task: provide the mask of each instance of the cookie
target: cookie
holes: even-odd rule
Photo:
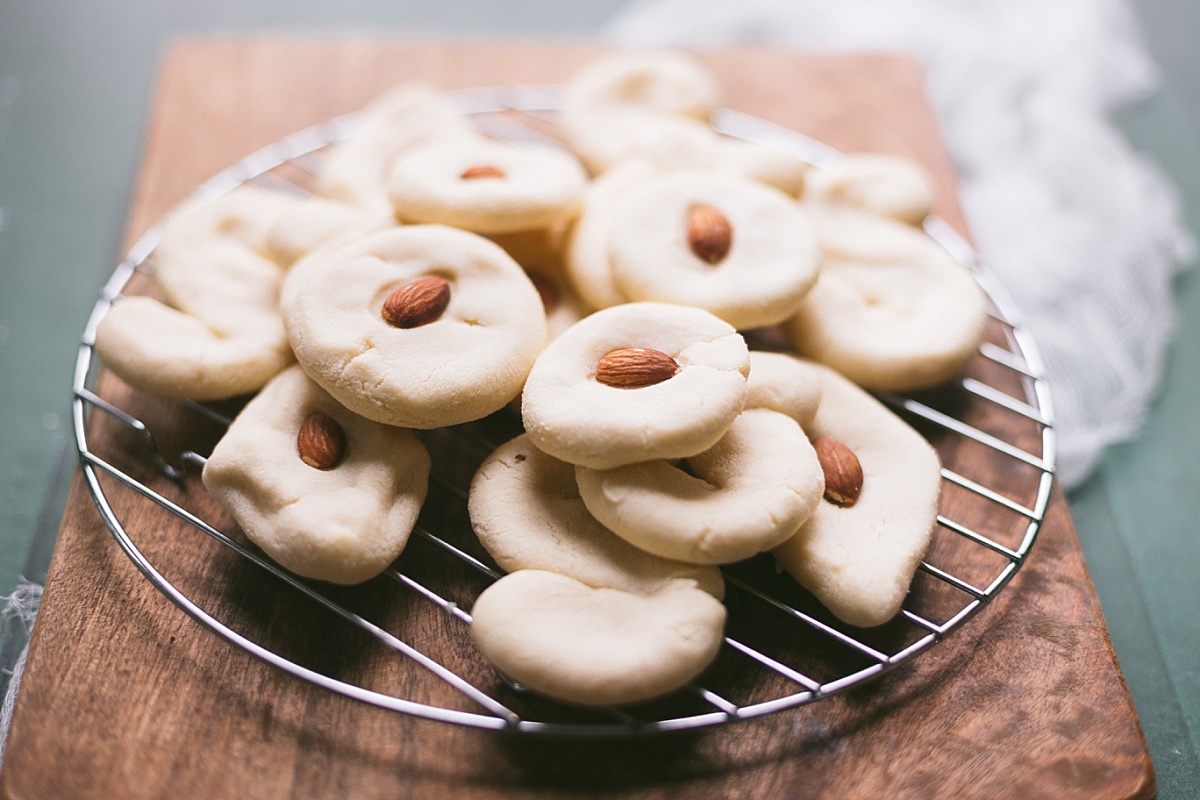
[[[299,262],[289,275],[281,300],[290,342],[303,369],[322,387],[351,410],[377,422],[426,430],[486,417],[517,396],[546,338],[546,322],[537,290],[519,266],[497,245],[475,234],[439,225],[410,225],[381,231],[336,247],[320,249]]]
[[[294,361],[279,314],[278,298],[285,271],[267,256],[266,234],[279,215],[295,207],[296,199],[246,185],[213,199],[194,199],[183,204],[165,220],[159,242],[152,254],[157,282],[167,300],[165,304],[148,297],[123,297],[115,303],[96,328],[95,349],[107,367],[132,386],[160,396],[204,400],[223,399],[255,391]]]
[[[685,171],[664,174],[643,179],[624,194],[610,224],[609,243],[612,267],[618,289],[632,300],[678,303],[705,309],[741,330],[774,324],[791,317],[816,280],[819,264],[816,240],[808,217],[792,200],[773,188],[723,174]]]
[[[939,461],[932,447],[911,427],[874,398],[832,369],[794,358],[791,368],[780,364],[780,377],[790,370],[798,382],[814,382],[820,387],[821,403],[807,431],[822,452],[829,448],[841,455],[823,455],[823,466],[840,476],[851,473],[849,451],[861,469],[858,492],[849,505],[824,498],[795,534],[772,551],[779,563],[838,618],[855,626],[876,626],[896,615],[930,542],[937,518],[941,478]],[[826,480],[826,496],[847,498],[839,479]],[[843,449],[824,446],[821,440],[839,442]]]
[[[577,215],[588,177],[574,157],[559,148],[534,144],[516,146],[492,140],[434,142],[419,148],[397,161],[389,179],[389,195],[397,218],[408,222],[445,224],[480,233],[498,233],[547,228]]]
[[[271,258],[286,268],[318,248],[352,236],[360,236],[377,229],[398,224],[388,209],[385,213],[373,213],[364,207],[326,198],[314,196],[303,200],[293,208],[282,213],[267,233],[266,248]]]
[[[701,309],[656,303],[632,303],[598,311],[570,328],[544,350],[531,370],[522,395],[522,417],[532,442],[540,449],[565,461],[600,469],[657,458],[683,458],[704,451],[721,438],[743,407],[749,366],[746,343],[732,327]]]
[[[982,342],[987,316],[985,296],[967,269],[917,229],[893,220],[860,212],[842,211],[821,214],[817,227],[823,253],[819,280],[800,304],[794,317],[785,324],[798,353],[830,366],[865,388],[877,390],[910,391],[938,385],[957,375]]]
[[[719,87],[704,66],[679,52],[627,51],[598,59],[573,76],[564,88],[560,126],[568,143],[594,175],[601,175],[631,160],[645,160],[660,169],[699,169],[727,172],[771,185],[791,195],[798,196],[804,185],[807,163],[792,152],[775,147],[718,135],[710,125],[719,100]]]
[[[564,257],[564,269],[578,295],[594,310],[620,305],[628,300],[616,283],[609,251],[609,238],[612,218],[628,190],[638,182],[655,173],[655,169],[647,160],[631,160],[603,174],[591,182],[584,196],[581,211],[568,233]]]
[[[718,105],[720,92],[719,87],[708,71],[694,60],[677,51],[628,50],[612,53],[594,60],[572,75],[564,87],[562,103],[564,114],[618,108],[639,108],[673,116],[683,116],[707,123]]]
[[[226,508],[250,540],[281,565],[299,575],[340,584],[360,583],[382,572],[403,550],[426,496],[430,462],[425,448],[408,430],[371,422],[350,412],[311,381],[297,365],[278,375],[241,411],[212,452],[201,476],[206,489]]]
[[[425,143],[481,139],[482,135],[459,116],[443,95],[428,84],[414,80],[395,87],[377,98],[357,115],[358,129],[354,135],[331,146],[317,174],[316,193],[320,196],[357,207],[375,218],[391,217],[392,208],[387,189],[387,180],[397,159]]]
[[[712,447],[680,464],[658,459],[605,470],[576,467],[576,481],[587,508],[602,524],[638,548],[665,558],[700,564],[721,564],[739,561],[774,547],[789,538],[819,503],[824,485],[820,466],[803,429],[790,416],[765,408],[747,408],[736,418],[726,434]]]
[[[688,682],[712,661],[723,639],[725,609],[719,601],[724,584],[716,568],[686,565],[652,556],[619,539],[589,515],[578,493],[573,466],[538,451],[524,434],[497,449],[478,470],[470,486],[469,509],[472,525],[488,552],[508,574],[483,592],[472,608],[472,635],[483,653],[508,677],[527,687],[563,700],[590,705],[632,702],[657,697]]]
[[[887,217],[916,227],[931,213],[934,201],[934,188],[928,175],[916,161],[898,156],[862,153],[845,155],[810,171],[804,195],[804,202],[819,206],[851,209]]]

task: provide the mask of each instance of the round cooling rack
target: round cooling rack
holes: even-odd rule
[[[694,728],[750,719],[804,705],[859,685],[922,653],[962,626],[1001,591],[1025,562],[1042,523],[1052,487],[1055,451],[1051,406],[1036,349],[1004,294],[965,241],[943,221],[930,218],[924,230],[976,276],[991,300],[987,338],[958,381],[933,392],[879,397],[929,439],[942,457],[942,496],[934,539],[899,615],[880,628],[856,629],[834,618],[765,555],[724,568],[729,619],[723,648],[712,666],[694,682],[661,700],[617,708],[582,709],[548,700],[498,675],[470,643],[470,609],[475,597],[501,574],[478,544],[466,516],[466,488],[475,469],[494,447],[519,432],[519,419],[509,410],[477,423],[420,434],[434,459],[429,498],[407,550],[384,574],[360,587],[338,587],[297,578],[271,562],[246,540],[199,484],[199,468],[237,407],[162,400],[133,392],[100,368],[92,347],[96,326],[119,296],[148,284],[158,230],[147,231],[113,272],[87,324],[75,371],[73,419],[84,479],[114,539],[147,579],[183,611],[227,641],[307,682],[375,706],[429,719],[481,728],[537,734],[616,735]],[[214,197],[244,183],[306,194],[327,147],[353,134],[357,120],[354,114],[302,131],[249,156],[201,186],[197,194]],[[449,95],[464,115],[489,135],[511,140],[556,140],[556,91],[547,87],[474,89]],[[818,168],[841,154],[798,133],[725,109],[713,121],[719,133],[793,151]]]

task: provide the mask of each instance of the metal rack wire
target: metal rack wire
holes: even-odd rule
[[[1005,462],[1003,473],[1019,475],[994,485],[957,472],[953,452],[943,471],[943,507],[935,542],[899,615],[881,631],[851,628],[827,614],[798,587],[778,575],[765,557],[725,569],[731,621],[720,658],[734,664],[729,670],[711,670],[663,706],[604,709],[563,718],[532,694],[499,676],[484,685],[447,667],[444,653],[422,651],[403,636],[367,618],[320,585],[301,580],[91,449],[88,421],[97,410],[143,438],[145,454],[158,472],[179,483],[192,481],[205,456],[186,450],[175,464],[162,453],[148,424],[95,392],[99,366],[92,347],[96,327],[136,273],[149,270],[158,232],[152,228],[134,245],[105,286],[86,327],[75,368],[73,422],[83,475],[100,513],[117,543],[145,577],[179,608],[226,641],[305,681],[371,705],[424,718],[481,728],[537,734],[621,735],[695,728],[748,719],[801,706],[862,684],[926,651],[977,613],[1006,586],[1027,558],[1045,516],[1053,479],[1055,444],[1050,399],[1035,346],[1018,322],[1011,304],[967,244],[942,220],[930,219],[925,232],[974,272],[992,300],[992,326],[998,333],[979,349],[977,369],[948,390],[951,399],[886,395],[881,398],[944,448],[982,448],[988,459]],[[101,477],[125,487],[274,578],[289,591],[300,593],[458,694],[469,708],[433,705],[370,688],[302,664],[258,642],[209,611],[165,576],[162,564],[153,564],[115,511]],[[353,133],[356,119],[352,115],[300,132],[243,159],[197,189],[200,196],[216,196],[246,182],[293,191],[307,191],[294,174],[316,174],[323,149]],[[461,112],[490,134],[511,139],[552,137],[556,95],[550,87],[514,87],[473,90],[451,95]],[[792,150],[818,167],[840,157],[836,151],[787,129],[725,109],[713,122],[720,133]],[[414,534],[454,567],[488,583],[502,574],[483,557],[471,554],[471,531],[433,531],[419,525]],[[455,625],[471,625],[470,611],[432,589],[426,579],[398,562],[379,578],[433,606]],[[462,483],[434,474],[431,487],[445,502],[465,507],[466,491]],[[803,637],[820,656],[811,666],[779,642]],[[1005,419],[1000,433],[974,423],[971,410],[981,406]],[[188,401],[190,411],[223,426],[229,421],[206,406]],[[749,688],[721,677],[747,671],[763,676]],[[756,634],[758,620],[770,616],[769,636]],[[451,437],[478,437],[477,430],[450,430]],[[473,442],[483,454],[500,442]],[[962,565],[973,565],[972,574],[962,575]],[[1021,436],[1004,435],[1016,427]]]

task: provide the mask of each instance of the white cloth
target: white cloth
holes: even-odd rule
[[[1138,38],[1136,19],[1122,0],[838,0],[640,0],[627,6],[608,26],[609,38],[622,45],[698,46],[756,42],[813,50],[901,51],[915,56],[926,67],[927,90],[960,175],[960,195],[978,250],[1013,298],[1045,361],[1054,402],[1059,445],[1058,476],[1068,489],[1090,474],[1107,444],[1135,436],[1159,381],[1163,356],[1172,328],[1172,277],[1192,255],[1194,244],[1182,224],[1175,190],[1156,167],[1137,154],[1108,119],[1114,110],[1154,89],[1155,71]]]
[[[5,604],[0,612],[0,619],[8,628],[10,620],[16,620],[19,631],[12,635],[20,637],[24,645],[8,679],[8,683],[0,710],[0,764],[2,764],[16,699],[28,652],[28,641],[41,600],[43,586],[22,579],[11,595],[0,597]]]

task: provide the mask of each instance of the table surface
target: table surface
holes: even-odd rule
[[[518,36],[595,36],[600,23],[624,3],[613,0],[568,4],[534,0],[504,5],[465,0],[418,8],[405,4],[347,3],[334,10],[312,1],[190,4],[126,0],[72,4],[69,16],[58,3],[13,0],[0,6],[0,277],[0,556],[0,593],[9,593],[21,577],[43,579],[72,471],[68,418],[70,375],[82,323],[118,253],[160,55],[170,38],[183,34],[370,31],[397,35]],[[1112,636],[1155,760],[1160,798],[1193,797],[1200,793],[1200,625],[1194,577],[1200,570],[1200,549],[1191,545],[1193,521],[1200,516],[1200,460],[1194,457],[1200,435],[1193,411],[1200,374],[1200,279],[1187,273],[1177,281],[1178,339],[1168,355],[1162,392],[1138,440],[1112,448],[1095,477],[1070,497],[1074,517]],[[1176,179],[1191,229],[1200,231],[1200,99],[1192,90],[1200,76],[1189,35],[1200,28],[1200,8],[1183,0],[1137,5],[1148,46],[1163,70],[1164,89],[1122,115],[1119,121],[1133,141]],[[0,656],[9,665],[16,656],[9,646]]]

